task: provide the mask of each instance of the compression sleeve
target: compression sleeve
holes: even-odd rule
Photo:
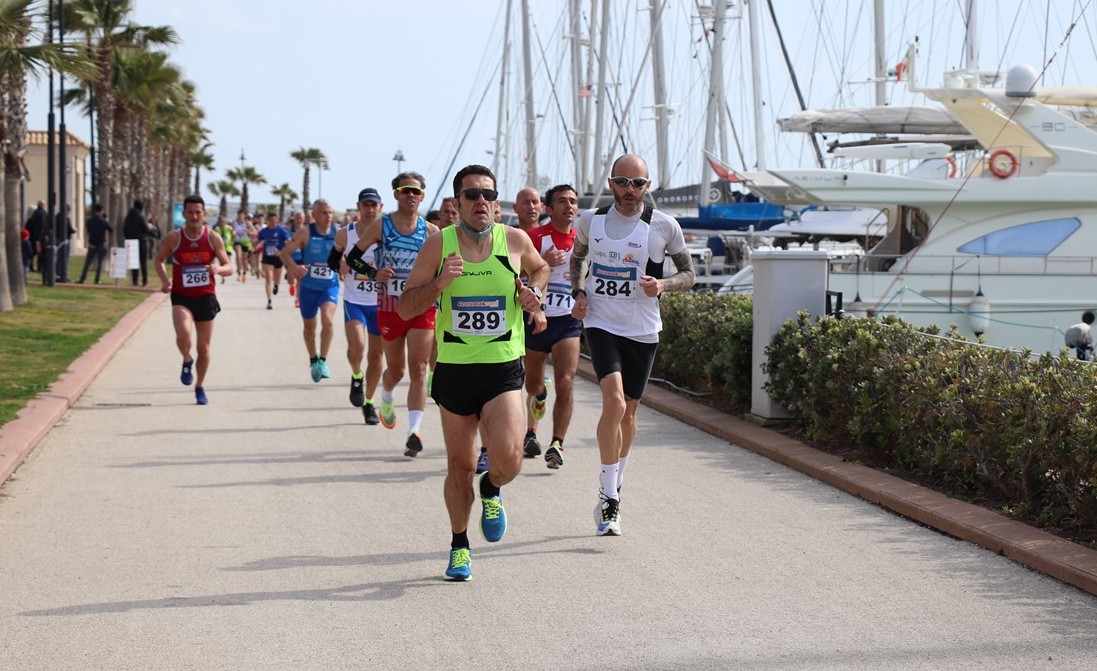
[[[377,272],[376,268],[366,262],[363,257],[364,251],[355,244],[346,255],[346,261],[348,266],[357,273],[366,275],[369,279],[374,279]]]

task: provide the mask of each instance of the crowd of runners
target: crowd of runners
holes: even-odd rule
[[[453,178],[453,192],[436,212],[419,214],[429,185],[417,171],[400,172],[390,183],[393,205],[387,208],[380,187],[367,187],[358,192],[356,209],[340,225],[331,203],[321,198],[283,223],[274,212],[253,216],[245,211],[209,227],[202,198],[190,195],[184,202],[185,225],[166,236],[154,262],[163,292],[170,293],[177,346],[183,359],[180,382],[193,387],[198,405],[210,403],[205,388],[219,284],[263,279],[265,307],[272,310],[284,279],[300,315],[310,377],[316,384],[332,375],[327,363],[341,297],[350,376],[348,403],[362,410],[364,424],[405,430],[404,456],[415,457],[432,441],[421,430],[428,397],[438,406],[447,458],[444,496],[452,533],[447,579],[462,581],[471,578],[471,553],[467,530],[477,491],[482,503],[481,532],[490,543],[500,540],[508,527],[501,489],[518,475],[524,458],[541,457],[550,470],[563,467],[582,338],[602,388],[602,411],[597,427],[586,427],[597,439],[601,466],[594,520],[597,535],[621,535],[620,493],[636,430],[636,410],[650,373],[661,327],[658,297],[662,292],[689,290],[695,276],[679,223],[645,203],[650,182],[645,161],[629,153],[615,161],[607,184],[615,204],[580,213],[578,190],[563,183],[542,193],[525,187],[514,198],[517,226],[504,226],[495,177],[486,166],[468,165]],[[539,425],[546,416],[551,392],[554,396],[547,448],[538,439]],[[397,417],[396,387],[407,377],[406,416]],[[670,258],[677,272],[663,279],[665,258]]]

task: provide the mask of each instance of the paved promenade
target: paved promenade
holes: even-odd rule
[[[777,669],[782,670],[879,669],[1093,669],[1097,656],[1097,598],[971,543],[937,532],[652,409],[641,408],[637,443],[624,488],[621,538],[595,537],[592,516],[598,485],[594,432],[599,406],[597,386],[581,380],[564,468],[550,472],[541,460],[525,460],[523,474],[503,491],[511,528],[499,544],[485,543],[472,519],[473,582],[458,585],[442,581],[450,536],[441,493],[445,462],[437,413],[429,406],[424,426],[425,451],[415,460],[403,458],[406,384],[397,389],[398,429],[365,426],[346,398],[349,375],[340,323],[330,361],[334,379],[312,384],[293,300],[283,292],[267,312],[260,285],[230,281],[220,288],[224,312],[217,318],[207,407],[195,406],[192,389],[180,386],[168,302],[161,302],[0,490],[0,669]]]

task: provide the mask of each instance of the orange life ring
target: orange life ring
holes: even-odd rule
[[[1000,179],[1005,179],[1015,174],[1019,166],[1018,158],[1009,149],[999,149],[990,154],[988,161],[988,165],[991,172],[994,176]]]
[[[948,174],[947,173],[948,178],[956,178],[958,171],[957,163],[954,157],[950,155],[946,157],[946,161],[949,167]]]

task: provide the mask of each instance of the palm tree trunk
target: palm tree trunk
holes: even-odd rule
[[[310,175],[310,166],[307,161],[304,166],[302,200],[302,209],[305,213],[306,223],[309,219],[309,211],[310,201],[309,197]]]
[[[23,176],[22,164],[19,157],[25,149],[26,135],[26,73],[10,73],[5,81],[0,81],[0,89],[6,92],[4,103],[0,108],[3,119],[0,123],[7,133],[3,136],[5,152],[3,158],[3,217],[4,240],[2,249],[5,263],[0,269],[6,289],[0,287],[0,310],[10,309],[27,303],[28,298],[22,270],[21,233],[23,217],[19,207],[18,188]]]

